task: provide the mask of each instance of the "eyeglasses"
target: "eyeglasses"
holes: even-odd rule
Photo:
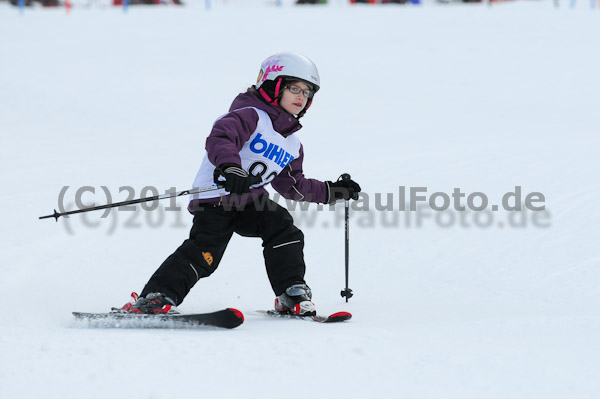
[[[293,85],[288,85],[284,87],[289,90],[291,93],[296,95],[301,93],[302,92],[305,97],[308,98],[312,98],[314,94],[312,90],[306,89],[304,90],[297,86]]]

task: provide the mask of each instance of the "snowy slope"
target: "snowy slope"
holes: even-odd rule
[[[322,7],[214,5],[209,13],[200,0],[183,8],[131,8],[128,13],[106,8],[74,9],[68,18],[62,10],[33,10],[20,17],[14,8],[0,5],[0,152],[3,219],[0,231],[1,287],[6,316],[0,319],[0,397],[5,398],[337,397],[482,398],[594,398],[600,388],[596,374],[599,343],[600,256],[598,252],[598,116],[599,14],[586,9],[553,9],[551,3],[502,4],[498,6],[348,7],[341,2]],[[303,123],[306,175],[326,180],[348,171],[371,197],[371,211],[352,211],[350,285],[356,294],[347,305],[338,294],[343,287],[343,226],[337,212],[295,212],[306,237],[307,278],[321,313],[345,309],[355,314],[351,322],[339,326],[262,318],[251,313],[272,306],[273,295],[266,279],[259,240],[234,237],[216,274],[198,283],[181,307],[186,312],[203,312],[233,305],[247,314],[246,323],[234,330],[92,330],[75,325],[70,311],[104,311],[125,302],[131,290],[140,290],[152,272],[185,238],[192,221],[185,212],[159,211],[117,212],[102,220],[99,213],[55,221],[36,219],[53,211],[62,186],[69,186],[63,202],[72,208],[77,187],[96,186],[96,195],[85,193],[84,202],[105,203],[104,185],[115,201],[128,197],[118,187],[131,186],[138,197],[144,187],[189,189],[203,154],[204,141],[215,118],[225,112],[234,96],[254,82],[262,58],[285,49],[307,54],[319,67],[323,86]],[[419,224],[414,213],[374,211],[374,193],[391,193],[398,204],[398,186],[428,187],[428,192],[486,192],[492,205],[516,186],[545,194],[547,213],[494,212],[490,223],[473,213],[424,211]]]

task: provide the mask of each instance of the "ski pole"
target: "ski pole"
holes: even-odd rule
[[[117,207],[121,206],[153,201],[194,194],[211,191],[223,188],[222,184],[208,187],[192,189],[174,193],[158,195],[157,196],[147,197],[126,201],[85,208],[72,211],[62,212],[57,212],[55,208],[53,214],[39,217],[39,219],[45,219],[54,217],[57,222],[60,216],[64,216],[92,211]]]
[[[121,206],[153,201],[195,194],[212,191],[224,188],[224,184],[217,184],[217,185],[201,188],[197,188],[169,194],[167,193],[160,195],[150,197],[146,197],[132,200],[109,204],[65,212],[57,212],[55,208],[53,214],[39,217],[39,219],[45,219],[54,217],[57,222],[60,216],[64,216],[86,212],[117,207]],[[263,178],[259,175],[250,175],[250,185],[260,184]],[[219,174],[223,171],[218,170]]]
[[[353,295],[352,291],[349,287],[349,198],[345,202],[345,289],[340,292],[341,296],[346,298],[346,303]],[[345,173],[340,176],[341,181],[347,181],[351,179],[351,175]]]

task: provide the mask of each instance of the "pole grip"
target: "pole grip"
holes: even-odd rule
[[[338,180],[347,181],[351,180],[351,178],[350,174],[346,173],[343,173]]]

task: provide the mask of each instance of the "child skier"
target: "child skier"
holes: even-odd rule
[[[219,184],[224,188],[194,195],[188,208],[194,217],[190,235],[177,250],[164,261],[145,286],[139,298],[122,308],[131,312],[152,314],[161,313],[178,313],[177,307],[199,279],[209,276],[215,271],[234,232],[243,236],[263,238],[263,251],[268,277],[275,295],[275,310],[306,316],[316,314],[310,289],[304,280],[305,266],[303,255],[304,237],[285,208],[270,200],[264,186],[269,184],[285,198],[327,204],[342,199],[357,199],[360,186],[352,180],[321,181],[304,177],[302,169],[303,147],[295,133],[302,127],[298,120],[307,112],[320,85],[318,69],[307,57],[294,53],[280,53],[267,58],[262,64],[256,84],[235,98],[228,113],[216,120],[206,143],[206,153],[194,182],[194,189]]]

